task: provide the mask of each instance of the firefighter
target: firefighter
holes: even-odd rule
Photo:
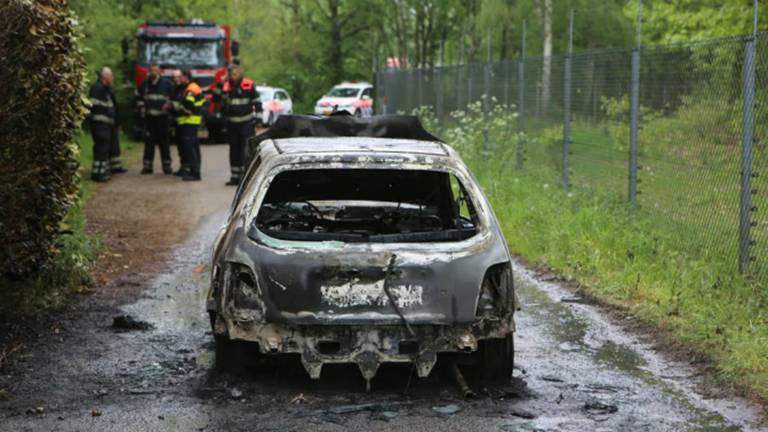
[[[215,100],[220,100],[222,104],[221,112],[227,121],[229,148],[229,158],[231,170],[231,178],[226,184],[231,186],[238,184],[245,170],[246,149],[249,139],[254,135],[256,119],[261,117],[261,105],[258,92],[253,81],[243,77],[242,72],[239,65],[233,64],[228,67],[228,78],[224,83],[221,89],[217,88],[214,95]]]
[[[179,138],[181,133],[178,123],[178,118],[179,114],[181,94],[184,90],[186,86],[183,82],[182,74],[180,70],[174,70],[172,74],[172,80],[174,85],[171,97],[171,102],[166,106],[166,110],[170,111],[173,118],[174,138],[174,143],[176,144],[181,168],[172,174],[182,177],[189,173],[189,164],[185,155]]]
[[[119,137],[120,113],[113,86],[111,85],[112,79],[110,79],[110,84],[108,87],[109,95],[112,101],[114,108],[114,126],[111,130],[111,135],[109,151],[109,165],[111,174],[121,174],[128,171],[123,166],[120,157],[121,153]],[[112,75],[111,70],[110,71],[110,75]]]
[[[152,64],[150,68],[150,75],[143,81],[138,90],[137,101],[137,106],[141,115],[145,120],[144,124],[145,128],[144,133],[145,142],[143,160],[143,168],[140,174],[152,174],[155,154],[155,146],[159,146],[163,173],[172,175],[171,159],[169,147],[169,112],[163,108],[169,103],[173,90],[173,84],[161,75],[161,70],[159,64]]]
[[[183,181],[201,181],[201,159],[198,137],[198,130],[201,124],[205,101],[201,87],[193,82],[190,70],[186,69],[181,71],[180,81],[184,88],[179,94],[174,104],[174,108],[177,113],[178,137],[182,152],[189,165],[189,171],[182,176]]]
[[[117,116],[115,99],[111,88],[113,80],[113,75],[111,69],[104,66],[99,72],[98,79],[90,88],[89,95],[91,106],[89,117],[90,128],[93,139],[93,161],[91,179],[97,182],[105,182],[110,179],[112,171],[110,158],[117,131],[116,122]]]

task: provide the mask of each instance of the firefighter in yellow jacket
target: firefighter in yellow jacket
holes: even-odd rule
[[[179,134],[178,141],[182,151],[189,165],[189,171],[182,176],[183,181],[201,181],[201,156],[198,138],[198,130],[202,122],[205,99],[201,88],[192,79],[191,72],[186,69],[181,71],[181,83],[184,87],[173,102],[173,108],[176,114],[177,130]]]

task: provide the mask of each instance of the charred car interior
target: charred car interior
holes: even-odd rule
[[[448,172],[387,169],[311,169],[284,172],[276,176],[270,186],[256,220],[257,227],[266,234],[279,239],[312,241],[333,240],[348,242],[387,242],[460,241],[476,235],[477,216],[463,186]]]
[[[457,363],[475,365],[487,379],[509,379],[512,371],[515,298],[509,252],[490,205],[459,156],[446,144],[424,131],[416,118],[403,116],[369,118],[281,116],[274,127],[251,142],[252,162],[237,191],[228,222],[214,245],[212,276],[207,305],[216,342],[216,365],[223,368],[271,355],[298,355],[311,378],[319,379],[323,365],[331,363],[356,363],[368,386],[382,363],[412,363],[419,377],[430,375],[439,355]]]

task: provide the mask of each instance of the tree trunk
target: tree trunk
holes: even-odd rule
[[[331,71],[334,83],[342,82],[344,76],[344,71],[341,26],[339,14],[339,0],[328,0],[329,11],[330,37],[330,61]]]
[[[542,9],[543,31],[543,55],[541,103],[542,114],[547,115],[549,109],[550,99],[551,72],[552,50],[552,0],[540,0],[540,5]]]

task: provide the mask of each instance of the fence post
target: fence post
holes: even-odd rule
[[[570,183],[570,162],[571,140],[570,120],[571,90],[571,54],[565,55],[564,76],[564,90],[563,113],[563,130],[562,181],[564,189],[569,191]]]
[[[638,161],[638,138],[639,116],[639,92],[640,70],[640,50],[639,47],[632,50],[631,57],[631,73],[630,106],[630,132],[629,155],[629,174],[628,197],[631,211],[635,210],[637,202],[637,183]]]
[[[752,206],[751,202],[752,188],[752,158],[754,115],[755,72],[756,48],[757,0],[754,0],[754,24],[752,37],[748,38],[745,47],[745,53],[743,77],[743,104],[742,139],[741,172],[740,214],[739,233],[739,269],[741,273],[745,273],[749,270],[751,237],[751,216]]]
[[[504,62],[504,72],[503,89],[504,95],[503,104],[508,107],[509,105],[509,91],[510,67],[510,61],[506,60]]]
[[[525,108],[524,104],[525,100],[525,61],[526,39],[526,23],[524,19],[523,23],[522,34],[522,45],[521,58],[518,62],[517,67],[518,65],[518,102],[517,111],[518,115],[517,120],[517,128],[518,134],[516,158],[516,166],[517,170],[522,170],[524,163],[524,147],[525,113]]]
[[[422,80],[422,69],[420,68],[416,70],[417,97],[417,107],[415,108],[420,108],[423,104],[423,98],[422,89],[423,85]]]
[[[457,110],[464,110],[465,108],[463,101],[463,85],[465,70],[465,65],[460,63],[457,67],[457,72],[456,74],[457,80],[456,84],[454,88],[456,92]]]
[[[490,27],[487,32],[487,56],[484,71],[483,107],[484,115],[483,144],[482,151],[487,153],[489,142],[489,134],[490,112],[491,101],[490,96],[491,66],[491,48]]]
[[[564,89],[563,112],[563,155],[562,180],[564,189],[568,191],[570,187],[570,171],[571,134],[570,125],[571,93],[571,72],[572,50],[573,14],[573,8],[570,12],[569,41],[569,53],[565,56],[564,73]]]
[[[643,1],[638,1],[637,24],[636,48],[632,50],[631,57],[630,110],[630,132],[629,155],[628,190],[628,198],[630,206],[630,212],[634,212],[637,204],[638,144],[639,110],[640,59],[642,19],[642,11]]]
[[[467,71],[467,98],[466,105],[468,106],[472,103],[473,87],[472,85],[473,81],[473,70],[472,65],[465,65],[465,67]]]
[[[436,91],[436,100],[435,113],[438,125],[442,126],[443,122],[443,87],[442,68],[442,64],[440,67],[436,67],[433,69],[435,82]]]

